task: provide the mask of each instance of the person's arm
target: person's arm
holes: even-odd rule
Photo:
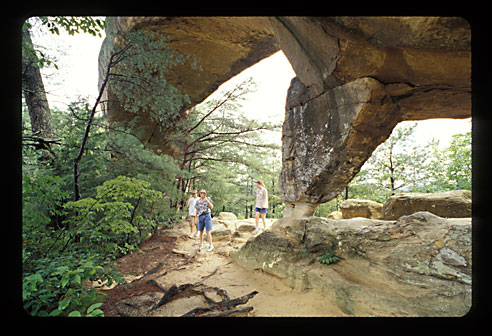
[[[262,204],[262,208],[267,208],[267,206],[266,205],[268,196],[267,191],[266,189],[263,189],[263,192],[264,200]]]
[[[207,197],[206,199],[210,209],[213,209],[213,205],[210,198]]]

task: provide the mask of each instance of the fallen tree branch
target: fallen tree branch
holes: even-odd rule
[[[220,288],[216,287],[210,287],[206,286],[202,288],[202,292],[201,292],[204,297],[209,304],[218,304],[218,302],[206,295],[206,289],[210,289],[215,290],[218,295],[222,297],[223,300],[230,300],[230,298],[227,292],[224,290]]]
[[[202,283],[204,281],[214,275],[215,275],[219,268],[219,265],[213,272],[206,276],[202,277],[202,279],[198,282],[196,283],[198,284]]]
[[[161,291],[165,293],[167,291],[166,288],[162,287],[156,280],[152,279],[151,279],[146,282],[156,287],[161,290]]]
[[[191,284],[187,283],[189,284],[184,284],[179,286],[179,287],[175,285],[171,286],[164,294],[164,295],[159,302],[150,309],[150,311],[152,311],[160,307],[170,301],[178,294],[189,288],[191,288],[196,285],[195,284]]]
[[[180,264],[177,268],[179,268],[188,264],[197,254],[199,250],[200,249],[196,249],[196,250],[184,263]]]
[[[164,264],[164,263],[160,262],[162,263],[160,263],[156,266],[143,275],[141,278],[142,279],[146,278],[146,277],[155,273],[159,270],[161,269]]]
[[[258,293],[257,291],[253,291],[253,292],[238,298],[230,300],[224,300],[218,303],[212,304],[207,307],[198,307],[193,309],[181,316],[182,317],[194,317],[200,314],[211,311],[220,311],[221,313],[208,315],[204,315],[209,317],[216,316],[226,316],[230,315],[234,313],[250,311],[254,308],[250,307],[238,310],[235,311],[230,309],[240,305],[246,303]]]

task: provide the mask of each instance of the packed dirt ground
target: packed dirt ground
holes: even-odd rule
[[[247,312],[236,313],[228,316],[290,317],[309,316],[346,316],[340,310],[316,292],[295,290],[285,285],[282,280],[258,270],[247,270],[235,263],[228,255],[231,250],[239,248],[254,235],[249,231],[241,232],[241,236],[214,242],[214,250],[207,252],[208,244],[204,238],[204,248],[198,251],[199,237],[189,238],[189,224],[186,220],[171,229],[159,231],[141,245],[140,249],[117,260],[118,268],[128,281],[128,285],[122,285],[103,291],[106,295],[105,302],[102,308],[106,316],[114,317],[119,316],[180,316],[197,307],[207,307],[213,302],[221,302],[218,289],[224,290],[232,300],[257,291],[247,302],[236,307],[240,310],[250,306]],[[183,290],[162,306],[157,305],[173,285],[177,286],[191,284],[190,290]],[[267,231],[273,221],[267,220]],[[253,220],[249,220],[251,224],[255,225]],[[206,300],[210,297],[213,301]]]

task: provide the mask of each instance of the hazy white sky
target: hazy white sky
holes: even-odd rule
[[[87,34],[78,34],[71,36],[60,30],[60,35],[44,34],[34,34],[33,42],[45,47],[45,53],[58,59],[57,64],[60,70],[50,69],[43,69],[43,74],[49,75],[45,80],[46,90],[50,93],[48,97],[50,106],[65,109],[67,104],[79,96],[88,97],[90,104],[94,102],[98,92],[97,84],[98,80],[98,57],[103,38],[97,37]],[[257,84],[257,91],[249,95],[249,100],[243,103],[243,109],[246,114],[258,120],[265,121],[283,120],[285,107],[286,94],[291,80],[295,75],[290,64],[282,52],[277,52],[236,76],[223,85],[233,85],[251,76]],[[433,119],[419,122],[415,132],[416,140],[420,143],[424,144],[434,137],[440,139],[441,146],[447,146],[453,134],[466,132],[471,130],[471,119],[462,120],[456,119]],[[280,142],[280,134],[276,138]]]

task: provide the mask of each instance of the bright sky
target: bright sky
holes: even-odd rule
[[[49,33],[33,35],[33,42],[45,47],[47,55],[56,57],[59,70],[53,69],[43,69],[43,75],[48,75],[48,78],[44,78],[46,89],[49,93],[48,98],[50,106],[66,109],[66,104],[80,96],[88,98],[90,104],[94,102],[98,92],[98,57],[103,38],[81,33],[71,36],[61,30],[59,35],[53,35]],[[281,121],[284,117],[286,94],[291,80],[295,75],[290,64],[284,54],[280,51],[244,71],[233,78],[222,86],[232,86],[251,76],[257,85],[257,92],[249,94],[249,99],[243,103],[243,109],[246,114],[260,121]],[[471,131],[471,119],[433,119],[431,120],[419,121],[415,132],[416,140],[423,145],[433,137],[439,139],[442,147],[447,146],[453,134]],[[280,134],[274,137],[280,143]]]

